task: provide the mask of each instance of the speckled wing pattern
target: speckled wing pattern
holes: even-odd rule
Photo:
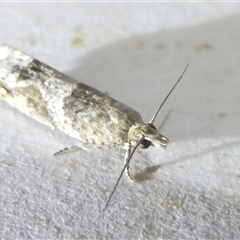
[[[119,146],[124,146],[128,141],[128,135],[129,129],[133,126],[143,125],[142,118],[139,113],[132,109],[109,97],[97,90],[82,83],[78,83],[74,80],[47,65],[20,52],[0,42],[0,98],[27,115],[40,122],[53,128],[56,128],[73,137],[79,140],[82,147],[87,149],[92,148],[111,148]]]

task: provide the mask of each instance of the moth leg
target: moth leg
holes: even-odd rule
[[[5,100],[6,100],[6,98],[10,93],[10,91],[1,84],[0,85],[0,99]]]
[[[124,166],[126,164],[129,157],[131,153],[131,146],[130,143],[127,147],[127,149],[124,160]],[[131,181],[133,182],[134,180],[130,173],[129,168],[129,164],[128,164],[125,170],[125,172],[127,176],[130,180]]]
[[[74,152],[80,149],[81,148],[75,145],[71,146],[70,146],[60,150],[54,153],[53,155],[56,156],[63,154],[69,153],[70,152]]]

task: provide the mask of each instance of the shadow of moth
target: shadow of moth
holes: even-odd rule
[[[129,171],[129,163],[131,158],[137,147],[146,148],[153,146],[158,148],[167,146],[168,139],[159,133],[153,124],[156,117],[161,108],[175,87],[181,79],[188,66],[187,66],[182,74],[160,106],[149,123],[145,124],[141,116],[138,112],[95,89],[82,83],[79,83],[49,66],[5,44],[0,43],[0,98],[8,103],[8,104],[34,119],[52,128],[56,128],[69,135],[79,140],[79,149],[101,149],[121,147],[126,149],[125,160],[124,158],[125,165],[107,202],[105,208],[106,208],[124,172],[124,170],[132,181]]]

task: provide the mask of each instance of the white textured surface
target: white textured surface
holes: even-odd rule
[[[130,183],[124,176],[107,211],[103,212],[102,209],[122,168],[123,151],[119,150],[79,152],[54,158],[50,154],[75,141],[24,116],[0,101],[0,226],[0,237],[5,239],[26,238],[54,239],[59,238],[113,238],[118,239],[129,238],[183,238],[240,239],[240,197],[240,123],[239,119],[240,107],[240,66],[240,39],[239,35],[240,11],[240,3],[62,3],[0,3],[0,40],[5,42],[68,74],[83,82],[108,93],[116,99],[139,111],[147,122],[159,104],[187,64],[191,64],[181,83],[164,107],[156,123],[160,125],[169,111],[170,115],[162,131],[171,140],[168,149],[160,151],[156,149],[140,150],[134,156],[131,168],[138,180],[136,184]]]

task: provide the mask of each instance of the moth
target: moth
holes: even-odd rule
[[[148,123],[144,123],[143,119],[138,112],[95,89],[82,83],[80,83],[47,65],[5,44],[0,42],[0,98],[30,117],[52,128],[58,129],[72,137],[78,139],[80,149],[101,149],[122,147],[126,149],[124,161],[124,167],[108,200],[105,207],[106,208],[124,172],[126,172],[129,178],[133,180],[129,172],[129,163],[134,153],[138,146],[145,149],[151,146],[159,148],[165,148],[168,143],[168,139],[157,131],[156,127],[153,124],[161,108],[171,93],[183,76],[188,66],[188,64],[182,74]],[[67,148],[57,152],[60,153],[69,149]]]

